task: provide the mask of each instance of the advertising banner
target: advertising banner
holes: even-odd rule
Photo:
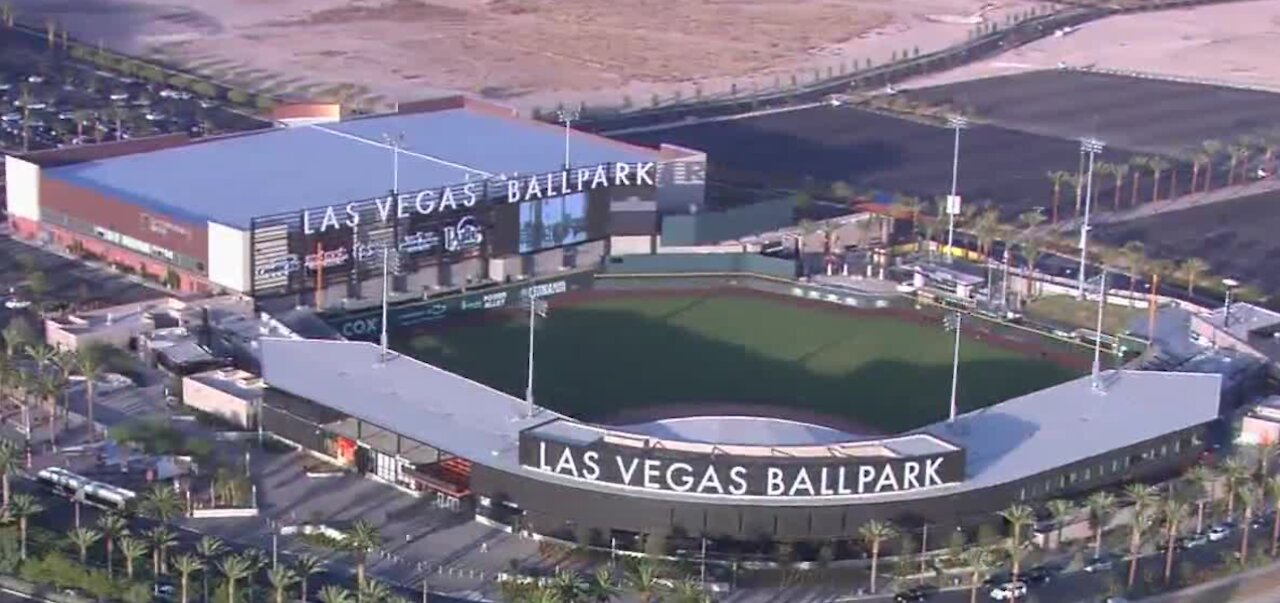
[[[548,297],[589,288],[594,280],[594,272],[580,272],[565,275],[557,278],[511,284],[432,300],[418,301],[390,307],[388,315],[391,330],[418,326],[476,313],[480,311],[521,306],[529,296]],[[325,319],[343,336],[349,339],[376,340],[381,332],[381,308],[372,308],[354,313],[340,314]]]

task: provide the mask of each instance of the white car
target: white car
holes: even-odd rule
[[[1207,535],[1210,542],[1217,542],[1223,540],[1231,533],[1231,527],[1223,525],[1217,525],[1208,530]]]
[[[14,310],[18,310],[27,308],[31,305],[30,301],[14,297],[7,299],[4,304],[7,309]]]
[[[1027,585],[1019,580],[1018,582],[1011,582],[1002,584],[993,588],[990,594],[992,600],[1002,601],[1025,597],[1027,593]]]

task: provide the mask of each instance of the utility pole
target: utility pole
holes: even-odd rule
[[[1102,151],[1106,144],[1101,141],[1093,138],[1088,138],[1081,141],[1081,150],[1088,155],[1084,199],[1084,217],[1080,231],[1080,255],[1077,298],[1083,300],[1085,296],[1085,288],[1087,268],[1087,257],[1088,235],[1091,227],[1090,223],[1093,176],[1095,160],[1095,156]]]
[[[957,195],[959,151],[960,147],[960,133],[968,124],[968,120],[963,116],[955,115],[948,117],[948,127],[954,129],[954,139],[952,172],[950,192],[946,200],[946,212],[948,216],[948,231],[946,251],[947,262],[953,261],[953,247],[956,216],[961,213],[961,198]]]

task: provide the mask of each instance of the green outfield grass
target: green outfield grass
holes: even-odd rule
[[[896,432],[945,418],[950,392],[952,336],[941,327],[919,325],[889,317],[811,310],[768,297],[643,296],[600,299],[557,308],[553,298],[550,316],[539,321],[536,346],[536,398],[538,403],[585,420],[607,418],[629,407],[692,402],[742,402],[794,407],[840,417],[882,432]],[[521,397],[524,391],[528,323],[522,318],[495,315],[490,322],[446,327],[405,338],[395,347],[411,355]],[[1067,368],[978,341],[963,341],[959,399],[963,409],[978,408],[1063,381],[1076,374]]]

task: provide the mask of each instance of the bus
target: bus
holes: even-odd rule
[[[37,481],[57,493],[70,498],[78,498],[87,504],[107,509],[124,510],[131,502],[137,498],[137,494],[131,490],[92,480],[59,467],[49,467],[36,473]]]

